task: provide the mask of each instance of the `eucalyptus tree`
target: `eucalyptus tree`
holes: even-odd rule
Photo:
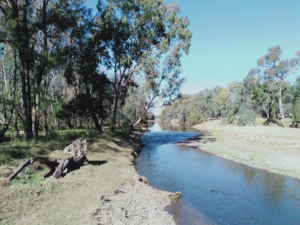
[[[18,89],[17,84],[17,70],[16,53],[8,44],[4,44],[1,52],[0,59],[0,129],[1,127],[0,134],[0,143],[13,120],[17,118],[17,114],[16,110],[17,106]]]
[[[23,113],[24,127],[26,140],[32,138],[32,128],[31,99],[31,94],[30,73],[34,59],[33,60],[34,51],[32,37],[34,34],[33,27],[30,25],[33,24],[31,20],[33,11],[34,11],[32,1],[16,1],[8,0],[6,1],[2,1],[0,6],[1,12],[0,17],[1,24],[0,43],[8,43],[14,48],[18,51],[18,55],[20,62],[20,71],[22,87]]]
[[[256,112],[257,110],[260,114],[262,110],[263,111],[265,112],[268,119],[270,118],[270,109],[272,105],[272,98],[271,94],[269,90],[269,85],[266,83],[261,84],[257,83],[254,87],[253,91],[253,95],[252,97],[253,103],[256,108]]]
[[[104,101],[111,99],[110,88],[111,83],[105,74],[99,70],[99,66],[107,64],[108,57],[108,53],[105,42],[109,36],[105,32],[101,32],[100,29],[96,30],[93,21],[91,14],[91,10],[81,6],[80,13],[81,11],[80,18],[70,34],[70,42],[62,48],[58,55],[64,58],[64,65],[66,65],[66,69],[64,75],[66,78],[68,83],[77,87],[75,95],[73,100],[74,104],[73,110],[79,110],[83,111],[86,117],[91,116],[97,130],[101,131],[101,126],[97,118],[104,118],[108,116],[107,108],[104,105]]]
[[[165,103],[177,94],[183,81],[179,76],[181,63],[180,60],[183,52],[188,53],[190,45],[191,33],[187,28],[189,22],[187,18],[178,17],[179,7],[175,4],[168,4],[160,0],[108,0],[106,7],[101,2],[97,5],[101,16],[96,17],[96,23],[102,31],[106,29],[111,36],[111,40],[107,43],[110,55],[110,64],[113,75],[114,101],[112,109],[112,118],[111,129],[115,131],[118,103],[122,90],[127,87],[135,75],[139,73],[143,74],[145,77],[144,81],[148,88],[149,97],[147,102],[144,107],[145,114],[149,108],[153,107],[154,101],[157,97],[161,97]],[[140,120],[133,124],[136,125]]]
[[[276,46],[268,48],[268,53],[264,56],[258,59],[257,63],[259,67],[266,68],[263,72],[265,81],[274,81],[278,86],[278,106],[280,118],[283,119],[285,118],[283,106],[282,101],[282,88],[283,82],[287,77],[295,72],[300,62],[300,51],[296,52],[297,57],[299,58],[293,58],[289,60],[281,60],[281,59],[283,52],[280,46]]]
[[[144,112],[144,108],[147,96],[146,95],[145,90],[143,87],[136,85],[138,86],[133,86],[128,89],[127,97],[126,97],[124,106],[120,108],[118,115],[118,117],[122,117],[122,120],[126,121],[131,124],[128,124],[125,126],[129,127],[134,124],[141,116]],[[119,120],[117,117],[117,121]]]
[[[0,7],[0,19],[1,23],[0,38],[0,43],[9,43],[16,52],[20,66],[20,74],[22,90],[23,118],[25,138],[29,139],[33,137],[32,126],[32,108],[35,107],[35,113],[34,136],[38,139],[40,95],[42,90],[41,85],[42,79],[46,76],[49,69],[49,42],[53,45],[65,41],[60,33],[65,32],[73,26],[76,21],[75,10],[80,1],[74,0],[71,1],[65,0],[2,0]],[[31,98],[34,94],[34,100]]]
[[[298,77],[293,87],[293,97],[294,95],[293,102],[293,115],[292,119],[293,121],[293,125],[294,127],[298,125],[300,122],[300,77]]]

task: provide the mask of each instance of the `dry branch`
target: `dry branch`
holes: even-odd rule
[[[9,176],[8,179],[10,181],[16,177],[25,167],[36,162],[39,162],[48,166],[54,171],[53,176],[56,179],[60,178],[63,174],[66,169],[69,170],[80,168],[84,163],[87,160],[85,156],[87,150],[88,142],[84,139],[76,139],[75,141],[64,149],[64,152],[69,153],[73,155],[72,157],[64,158],[60,158],[38,157],[34,157],[29,159],[24,162],[18,167],[14,173]]]

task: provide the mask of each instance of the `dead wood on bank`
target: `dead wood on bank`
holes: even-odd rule
[[[73,155],[71,157],[65,158],[60,158],[38,157],[34,157],[29,159],[24,162],[8,177],[8,181],[10,181],[16,177],[25,167],[36,162],[39,162],[46,165],[51,169],[50,173],[54,172],[53,173],[53,177],[56,179],[60,178],[63,174],[66,169],[68,171],[80,168],[84,163],[87,159],[85,155],[87,150],[88,142],[84,139],[76,139],[73,143],[68,146],[64,148],[63,152]]]

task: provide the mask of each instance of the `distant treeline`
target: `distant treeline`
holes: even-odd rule
[[[221,119],[226,123],[232,123],[236,120],[238,125],[244,125],[250,122],[255,124],[255,119],[258,117],[266,118],[267,121],[273,121],[280,124],[281,119],[288,117],[292,118],[294,127],[300,122],[300,78],[297,78],[295,82],[289,82],[285,79],[290,75],[296,72],[299,64],[300,51],[295,54],[299,57],[288,60],[281,60],[282,52],[280,46],[270,47],[265,56],[258,59],[258,67],[251,70],[242,82],[234,82],[229,84],[225,87],[216,87],[202,91],[197,94],[191,95],[181,95],[176,101],[164,108],[160,116],[162,120],[167,121],[174,119],[178,119],[183,123],[195,124],[213,118]]]

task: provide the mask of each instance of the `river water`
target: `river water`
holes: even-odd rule
[[[199,134],[197,132],[185,131],[175,128],[175,133],[173,127],[162,127],[157,123],[151,128],[151,132],[146,133],[142,136],[142,140],[146,145],[135,162],[135,166],[139,174],[146,177],[151,185],[159,189],[175,192],[179,191],[183,193],[182,199],[167,209],[173,214],[177,224],[270,224],[274,225],[279,224],[293,225],[300,224],[300,180],[294,179],[235,163],[215,156],[200,150],[176,145],[175,143]]]

